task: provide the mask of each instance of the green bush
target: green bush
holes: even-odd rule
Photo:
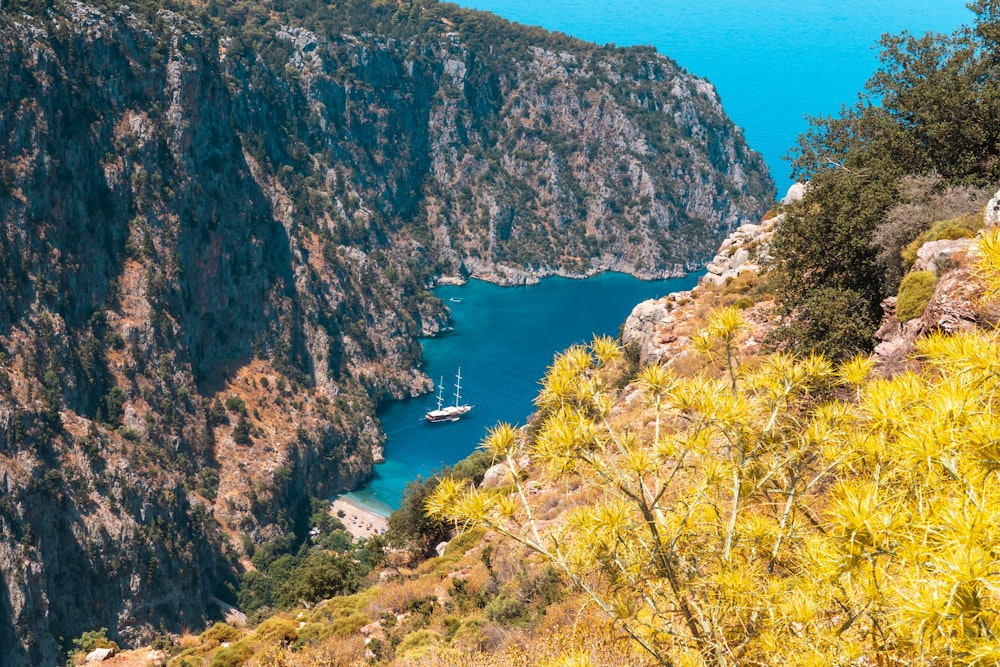
[[[102,627],[98,630],[84,632],[81,636],[73,641],[74,647],[79,651],[85,653],[89,653],[98,648],[112,648],[117,652],[119,649],[118,645],[107,638],[107,628]]]
[[[259,625],[254,634],[254,638],[259,641],[265,641],[271,643],[279,642],[286,645],[291,643],[298,639],[297,628],[297,624],[290,620],[277,617],[273,617],[265,621]]]
[[[216,640],[220,643],[236,641],[242,637],[240,630],[222,622],[218,622],[200,635],[201,642],[206,643],[212,640]]]
[[[219,650],[213,657],[208,667],[239,667],[244,664],[251,658],[253,653],[251,648],[247,644],[240,642],[238,644]]]
[[[938,279],[935,273],[930,271],[917,271],[907,274],[902,280],[897,298],[896,317],[898,321],[903,322],[922,316],[934,292]]]
[[[505,593],[501,593],[487,604],[484,610],[487,618],[491,621],[502,625],[513,626],[526,624],[529,616],[528,609],[520,600]]]
[[[440,634],[431,630],[423,629],[407,635],[400,643],[397,649],[397,655],[401,657],[407,657],[413,659],[418,659],[426,654],[432,649],[440,645],[442,638]]]

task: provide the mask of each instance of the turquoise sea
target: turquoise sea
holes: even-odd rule
[[[378,413],[388,437],[385,450],[386,463],[376,466],[375,476],[366,487],[349,495],[355,500],[383,512],[398,505],[405,484],[418,475],[425,476],[444,465],[450,465],[471,453],[489,429],[501,421],[524,424],[546,369],[555,353],[573,344],[590,342],[595,332],[614,336],[636,303],[695,286],[700,273],[679,279],[644,282],[622,274],[606,274],[584,281],[550,277],[531,287],[504,288],[480,281],[438,288],[434,292],[448,303],[453,313],[455,332],[447,337],[423,340],[425,372],[436,381],[443,376],[446,399],[450,400],[457,369],[462,368],[462,402],[476,405],[472,412],[459,422],[425,424],[423,414],[437,405],[433,395],[386,404]]]
[[[885,32],[950,32],[973,17],[962,0],[633,0],[626,3],[619,0],[462,0],[467,7],[491,11],[511,20],[556,30],[602,44],[651,44],[692,72],[715,83],[729,116],[744,129],[750,146],[764,155],[782,196],[790,183],[788,164],[781,159],[807,125],[805,115],[837,114],[842,104],[851,104],[878,63],[875,42]],[[594,332],[615,334],[636,302],[694,286],[697,276],[671,281],[643,282],[624,275],[610,274],[584,281],[551,278],[531,287],[501,288],[477,281],[435,290],[453,309],[455,334],[423,343],[426,373],[436,380],[442,376],[449,393],[458,367],[462,368],[463,401],[477,404],[471,415],[457,423],[425,424],[422,415],[435,405],[434,395],[385,405],[378,413],[388,437],[385,464],[376,467],[375,476],[366,487],[351,494],[354,499],[384,512],[399,505],[406,482],[466,457],[498,420],[524,424],[551,356],[574,343],[589,341]]]

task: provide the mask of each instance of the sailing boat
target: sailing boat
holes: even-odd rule
[[[452,422],[457,421],[471,410],[474,406],[466,404],[460,404],[460,394],[461,368],[459,367],[456,378],[454,395],[455,399],[455,405],[444,406],[444,395],[443,376],[440,378],[438,387],[439,391],[437,398],[437,408],[426,413],[425,418],[427,422],[432,423],[444,422],[448,421]]]

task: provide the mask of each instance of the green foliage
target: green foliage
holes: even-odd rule
[[[529,613],[527,606],[520,600],[502,591],[486,605],[484,612],[487,618],[491,621],[502,625],[511,626],[523,625],[528,621]]]
[[[219,643],[230,642],[234,642],[242,637],[242,633],[236,628],[225,623],[217,622],[210,628],[201,634],[200,637],[203,642],[210,642],[214,641]]]
[[[247,411],[245,401],[238,396],[232,395],[226,399],[224,404],[226,409],[231,412],[234,412],[241,415],[245,415]]]
[[[892,174],[862,178],[847,170],[824,172],[815,177],[805,197],[789,211],[784,223],[777,228],[773,241],[774,269],[772,273],[772,289],[778,300],[783,314],[792,319],[792,323],[777,332],[778,339],[792,349],[800,351],[815,349],[830,353],[833,358],[845,358],[859,350],[869,350],[882,294],[881,273],[876,265],[877,250],[872,241],[874,230],[894,200],[895,190]],[[804,319],[801,325],[796,325],[794,319]]]
[[[933,294],[938,281],[937,275],[931,271],[916,271],[907,274],[902,280],[899,291],[896,309],[896,317],[901,323],[922,316]]]
[[[464,459],[435,473],[427,481],[419,477],[407,484],[400,507],[389,516],[386,538],[389,544],[400,546],[408,545],[427,555],[431,554],[434,547],[447,539],[447,529],[439,522],[427,516],[423,510],[424,504],[441,478],[447,476],[472,482],[478,484],[492,463],[490,456],[482,451],[475,451]]]
[[[250,646],[242,641],[237,644],[221,649],[213,655],[212,659],[209,663],[208,667],[239,667],[252,657],[253,652]]]
[[[107,638],[107,628],[103,627],[97,630],[88,631],[81,634],[81,636],[73,640],[73,645],[77,651],[87,654],[98,648],[112,648],[119,651],[118,645]]]
[[[794,318],[818,288],[852,291],[856,305],[865,305],[861,318],[873,322],[879,319],[878,303],[894,289],[902,273],[894,253],[920,235],[924,221],[897,219],[886,226],[887,214],[906,199],[907,185],[900,180],[907,174],[940,174],[943,186],[994,183],[1000,176],[1000,145],[995,140],[1000,128],[1000,61],[992,51],[1000,20],[994,0],[983,0],[972,5],[975,16],[973,30],[960,30],[951,35],[887,35],[882,40],[881,66],[866,85],[865,94],[855,107],[843,109],[840,117],[812,119],[810,131],[799,138],[793,170],[797,178],[812,181],[804,200],[794,207],[774,237],[775,292],[784,315]],[[792,328],[786,328],[784,342],[802,350]],[[844,348],[837,355],[846,356],[852,350]],[[839,330],[841,325],[817,327]]]
[[[798,303],[793,317],[772,332],[770,340],[801,354],[816,352],[833,359],[841,360],[870,349],[877,326],[871,311],[871,303],[860,294],[852,290],[818,287],[805,294]]]
[[[427,502],[427,510],[456,524],[485,526],[529,549],[561,572],[659,664],[759,664],[786,666],[809,664],[996,664],[1000,574],[994,566],[1000,539],[994,520],[1000,509],[1000,421],[992,404],[1000,386],[997,330],[931,335],[916,342],[922,368],[889,379],[873,376],[874,360],[858,356],[837,367],[819,356],[769,355],[752,366],[723,351],[725,341],[742,327],[732,311],[712,316],[704,333],[693,338],[698,350],[711,353],[719,366],[692,377],[680,377],[656,365],[639,374],[646,412],[619,423],[610,418],[604,378],[577,349],[559,355],[547,375],[539,399],[541,425],[529,434],[497,427],[482,445],[505,461],[514,490],[485,490],[444,478]],[[542,494],[528,494],[520,479],[530,470],[559,482],[572,478],[583,490],[560,522],[540,521]],[[1000,230],[981,236],[976,271],[992,295],[1000,292]],[[495,601],[494,616],[513,604]]]
[[[864,98],[854,107],[843,111],[840,118],[814,118],[811,131],[799,139],[794,170],[798,176],[808,177],[823,171],[845,167],[855,170],[883,171],[888,167],[899,173],[940,173],[948,182],[995,181],[1000,174],[999,148],[994,139],[1000,129],[1000,90],[997,73],[1000,62],[993,56],[991,37],[999,23],[993,0],[984,0],[975,4],[974,30],[960,30],[951,35],[929,33],[919,38],[906,33],[882,37],[881,67],[866,85]]]
[[[903,259],[904,249],[939,221],[981,214],[985,203],[992,195],[992,190],[964,185],[946,185],[938,174],[926,176],[906,176],[901,181],[899,203],[890,208],[875,230],[874,243],[878,250],[877,262],[882,272],[885,293],[896,293],[903,274],[913,263]]]
[[[410,634],[403,639],[397,648],[397,655],[404,658],[414,659],[418,659],[426,655],[430,649],[440,644],[443,638],[440,634],[431,630],[422,629]]]
[[[208,412],[208,420],[210,425],[215,426],[223,424],[228,422],[228,417],[226,409],[221,401],[217,398],[211,402]]]
[[[121,425],[121,421],[124,411],[124,405],[126,398],[125,392],[119,386],[115,386],[110,389],[101,402],[102,411],[107,423],[113,428]]]
[[[246,414],[240,414],[237,424],[233,427],[232,436],[233,440],[238,444],[247,446],[251,444],[251,431],[249,422]]]
[[[379,537],[356,542],[346,531],[342,523],[327,513],[328,501],[314,499],[310,525],[319,529],[319,534],[311,537],[312,546],[298,542],[293,535],[286,535],[254,548],[252,561],[256,570],[247,571],[241,578],[237,594],[238,606],[249,615],[263,610],[289,608],[303,602],[310,604],[331,597],[355,593],[365,587],[367,573],[382,560],[384,543]]]
[[[310,553],[294,568],[289,571],[287,577],[278,584],[276,591],[278,606],[289,608],[304,601],[311,604],[327,598],[357,592],[363,585],[363,573],[356,565],[351,555],[319,551]]]

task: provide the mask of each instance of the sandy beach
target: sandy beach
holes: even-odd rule
[[[331,513],[340,519],[350,533],[356,538],[364,538],[383,533],[387,527],[387,518],[343,496],[337,496],[331,503]],[[342,511],[343,516],[339,516]]]

